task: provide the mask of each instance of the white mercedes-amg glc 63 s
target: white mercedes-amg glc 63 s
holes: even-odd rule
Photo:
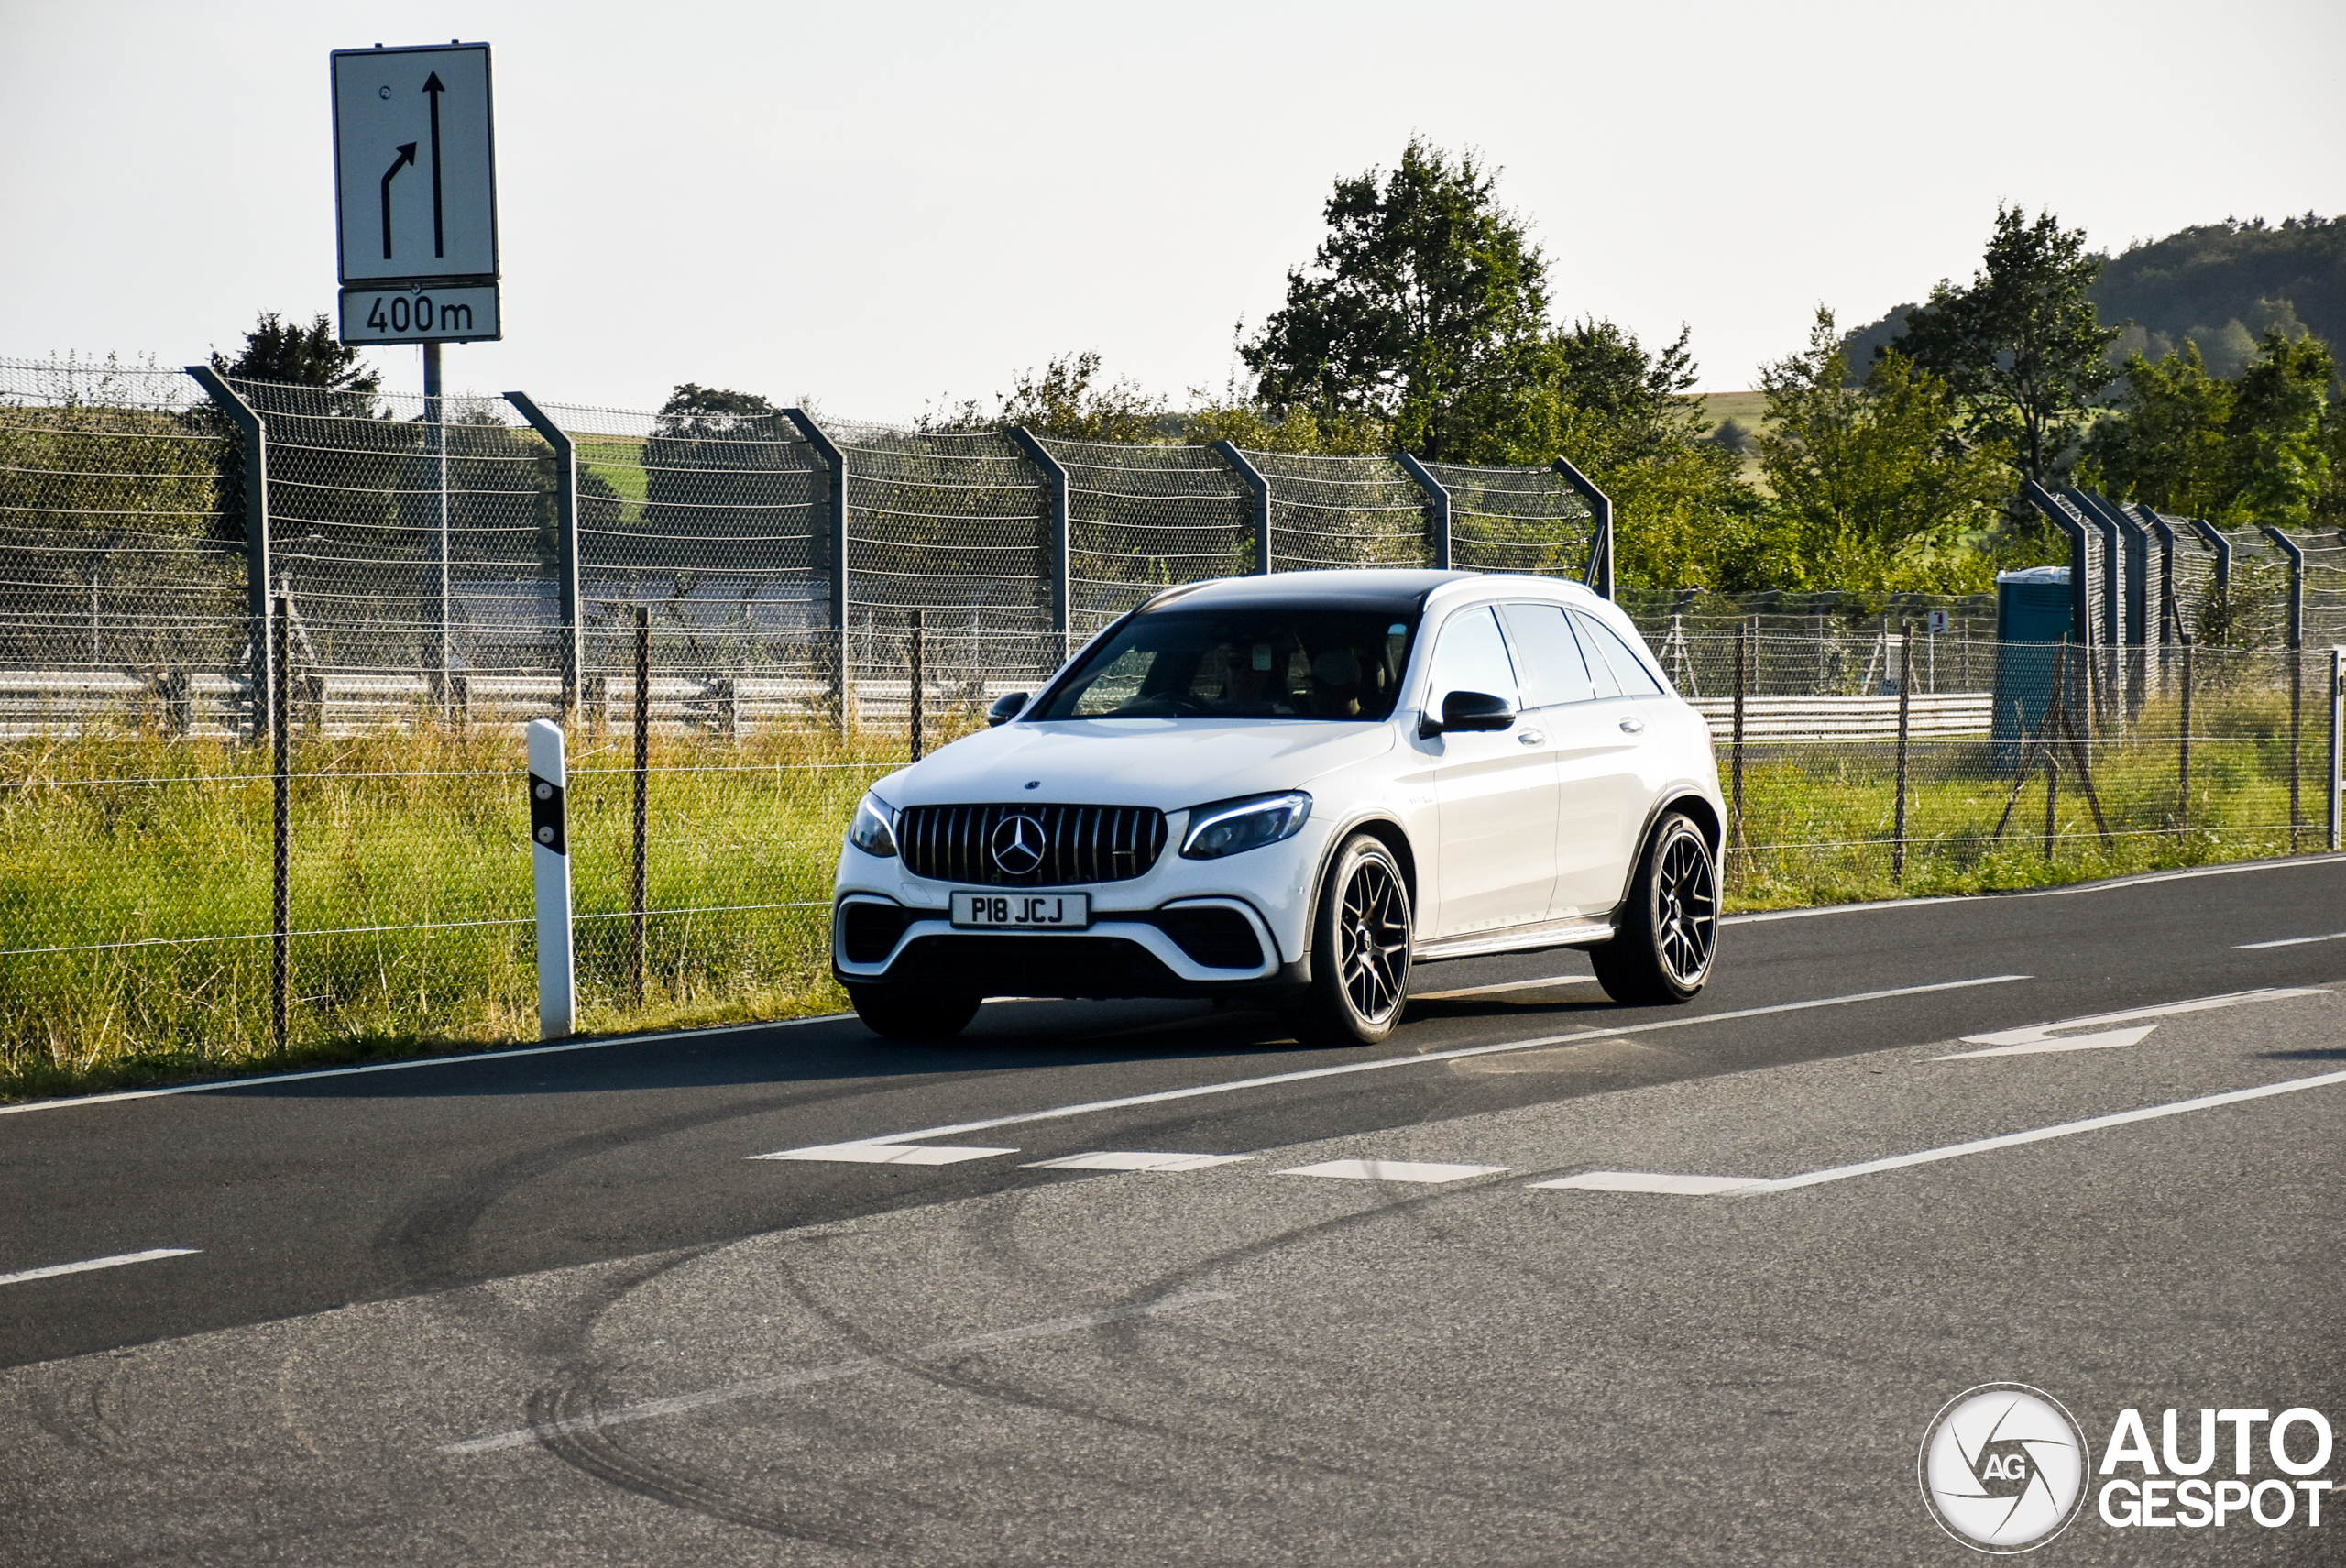
[[[1030,701],[1021,693],[995,704],[991,726],[879,781],[859,805],[838,862],[832,932],[833,968],[866,1024],[890,1037],[952,1036],[989,996],[1248,998],[1277,1010],[1303,1041],[1347,1046],[1381,1040],[1401,1017],[1412,961],[1552,948],[1585,948],[1607,993],[1628,1004],[1683,1002],[1702,988],[1715,959],[1724,808],[1707,723],[1672,691],[1626,615],[1578,585],[1527,576],[1407,570],[1297,572],[1207,582],[1165,591],[1099,634]]]

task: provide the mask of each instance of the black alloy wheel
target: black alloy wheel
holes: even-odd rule
[[[1716,866],[1707,839],[1686,816],[1672,811],[1656,828],[1619,916],[1614,938],[1590,952],[1600,984],[1615,1001],[1630,1005],[1674,1004],[1699,993],[1715,961],[1718,927],[1718,888]]]
[[[1411,916],[1406,883],[1392,852],[1378,839],[1364,834],[1350,839],[1340,850],[1324,884],[1314,927],[1313,981],[1304,1001],[1288,1014],[1288,1022],[1305,1044],[1344,1046],[1376,1043],[1392,1033],[1406,1004],[1412,948]]]

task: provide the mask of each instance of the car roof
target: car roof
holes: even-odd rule
[[[1356,609],[1395,612],[1418,610],[1436,590],[1468,588],[1551,596],[1578,585],[1518,574],[1496,574],[1407,568],[1363,568],[1281,572],[1211,580],[1175,587],[1148,600],[1142,610],[1236,609],[1275,603],[1323,605],[1332,609]]]

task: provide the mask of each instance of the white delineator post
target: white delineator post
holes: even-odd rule
[[[560,726],[541,718],[527,726],[530,810],[533,862],[541,1039],[564,1038],[574,1031],[575,1010],[571,886],[566,839],[565,737]]]

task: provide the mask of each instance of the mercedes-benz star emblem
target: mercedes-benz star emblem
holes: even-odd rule
[[[1043,825],[1035,817],[1023,814],[1014,814],[1003,818],[992,834],[990,849],[994,863],[1008,876],[1025,876],[1036,871],[1041,863],[1047,840]]]

